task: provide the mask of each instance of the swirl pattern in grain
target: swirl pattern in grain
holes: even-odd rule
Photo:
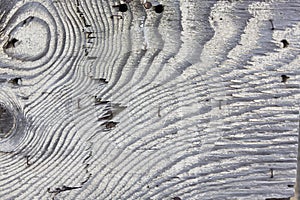
[[[298,79],[300,15],[300,4],[296,1],[268,1],[208,0],[204,1],[188,0],[132,1],[84,0],[23,0],[2,0],[0,4],[0,113],[0,177],[0,199],[212,199],[257,199],[293,196],[296,168],[299,84]],[[148,2],[152,3],[150,8],[144,6]]]

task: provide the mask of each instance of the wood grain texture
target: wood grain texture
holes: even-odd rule
[[[252,0],[168,0],[152,1],[153,6],[160,4],[164,6],[163,13],[156,13],[153,8],[145,9],[141,0],[127,1],[128,11],[123,13],[118,10],[119,1],[107,0],[0,0],[0,113],[0,199],[77,199],[81,200],[126,199],[252,199],[285,198],[293,196],[296,177],[299,105],[300,2],[293,0],[264,1]]]

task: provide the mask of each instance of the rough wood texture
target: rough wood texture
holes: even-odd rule
[[[153,8],[146,10],[140,0],[128,1],[128,12],[118,12],[117,1],[109,0],[0,0],[0,42],[1,46],[0,55],[0,199],[76,199],[80,200],[111,199],[250,199],[287,198],[293,196],[293,187],[296,177],[299,88],[300,2],[296,0],[259,1],[251,0],[168,0],[152,1],[152,5],[163,4],[165,10],[157,14]]]

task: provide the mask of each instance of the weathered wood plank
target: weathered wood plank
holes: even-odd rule
[[[298,129],[299,68],[300,2],[291,0],[266,1],[210,0],[203,1],[189,0],[167,0],[153,1],[150,10],[144,7],[145,2],[140,0],[124,1],[97,0],[17,1],[0,0],[0,89],[0,188],[0,199],[184,199],[251,199],[288,198],[294,195],[294,187],[296,176]],[[163,12],[157,13],[154,8],[163,4]]]

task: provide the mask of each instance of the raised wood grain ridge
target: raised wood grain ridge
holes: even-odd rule
[[[66,200],[143,199],[184,199],[255,199],[288,198],[293,196],[296,177],[299,101],[300,1],[294,0],[259,1],[253,0],[153,0],[146,10],[143,1],[89,0],[0,0],[0,105],[0,199],[62,199]]]

